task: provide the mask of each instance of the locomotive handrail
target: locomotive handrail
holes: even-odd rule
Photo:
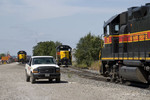
[[[102,50],[103,46],[104,48],[104,43],[103,45],[102,40],[105,40],[101,38],[105,35],[103,34],[102,33],[100,38],[101,40],[100,48],[101,48],[99,52],[99,62],[101,60]]]

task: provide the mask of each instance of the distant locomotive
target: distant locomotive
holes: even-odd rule
[[[61,45],[57,47],[56,50],[56,58],[58,65],[62,66],[66,66],[67,67],[71,65],[72,65],[72,56],[71,51],[72,53],[72,48],[70,46],[66,45]]]
[[[20,51],[17,53],[18,57],[18,62],[25,63],[27,58],[27,53],[24,51]]]
[[[138,7],[132,7],[130,8],[126,11],[114,16],[104,23],[104,46],[101,53],[101,58],[102,64],[100,68],[100,72],[103,76],[108,77],[110,81],[119,81],[123,82],[128,80],[130,81],[134,81],[138,82],[147,83],[150,75],[150,3],[146,4],[146,5]]]

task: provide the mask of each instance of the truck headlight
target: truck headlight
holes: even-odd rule
[[[39,72],[37,68],[35,69],[33,69],[33,73],[38,73]]]
[[[56,71],[56,73],[60,73],[60,68],[57,68]]]

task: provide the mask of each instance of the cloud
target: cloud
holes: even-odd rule
[[[0,16],[4,16],[7,15],[19,17],[19,18],[27,20],[31,20],[46,19],[60,17],[67,16],[71,16],[75,14],[90,13],[110,13],[118,11],[118,9],[112,8],[106,8],[96,7],[98,8],[92,7],[87,7],[71,6],[64,3],[70,0],[14,0],[14,2],[11,1],[13,0],[2,0],[1,3],[0,9],[1,13]]]

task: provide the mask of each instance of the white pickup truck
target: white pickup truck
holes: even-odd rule
[[[33,83],[37,80],[35,79],[49,79],[49,81],[52,81],[54,79],[57,81],[55,82],[60,82],[60,69],[58,65],[56,63],[55,59],[51,56],[32,56],[28,63],[25,66],[26,80],[27,82],[31,81],[31,83]]]

